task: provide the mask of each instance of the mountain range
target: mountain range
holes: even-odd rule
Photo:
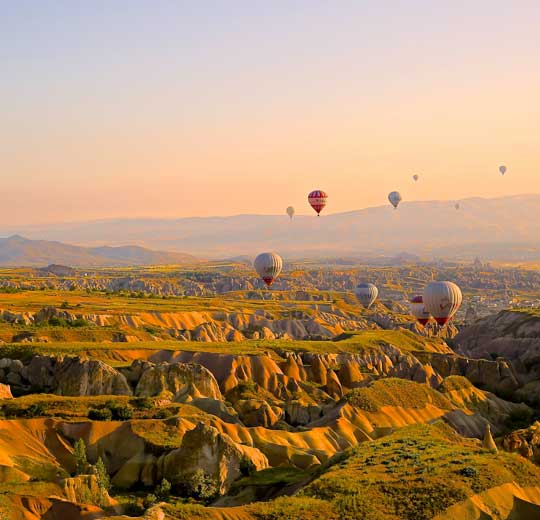
[[[29,238],[64,241],[93,248],[85,251],[90,255],[122,262],[134,258],[145,263],[153,261],[148,252],[143,260],[139,260],[140,250],[124,253],[124,249],[108,250],[96,247],[104,244],[121,245],[129,243],[164,251],[179,251],[199,256],[222,258],[246,255],[251,257],[262,251],[273,250],[290,257],[343,256],[366,258],[403,253],[413,254],[426,259],[442,257],[460,259],[468,259],[477,256],[493,260],[540,260],[540,195],[522,195],[492,199],[474,198],[459,200],[460,206],[456,211],[455,201],[422,201],[402,202],[396,211],[389,204],[345,213],[330,214],[324,211],[319,219],[313,214],[295,216],[291,221],[287,215],[255,215],[167,219],[119,219],[52,225],[30,226],[14,230],[0,227],[0,234],[20,233]],[[332,201],[330,196],[328,211]]]
[[[137,246],[103,247],[84,247],[65,244],[56,241],[30,240],[18,235],[14,235],[7,238],[0,238],[0,266],[41,266],[49,264],[66,264],[74,266],[95,267],[111,266],[180,264],[196,262],[195,258],[188,254],[154,251]]]

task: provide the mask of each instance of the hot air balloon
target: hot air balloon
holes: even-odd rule
[[[373,304],[376,299],[378,295],[378,290],[376,286],[370,283],[361,283],[357,285],[355,290],[355,294],[360,304],[366,308],[369,308]]]
[[[395,191],[393,191],[388,195],[388,199],[396,210],[398,206],[402,199],[402,198],[399,192]]]
[[[423,327],[429,322],[430,318],[430,314],[425,307],[422,296],[419,295],[412,298],[410,302],[411,312],[412,314]]]
[[[459,308],[462,302],[462,294],[460,288],[452,282],[448,281],[436,281],[428,284],[424,290],[423,301],[427,310],[434,318],[439,325],[444,325],[450,320]]]
[[[460,204],[458,203],[456,203],[454,207],[455,207],[456,210],[459,210],[460,208]]]
[[[267,252],[266,253],[262,253],[257,256],[254,262],[254,266],[256,271],[266,284],[269,288],[279,275],[282,269],[282,258],[274,252]]]
[[[292,219],[295,213],[295,211],[294,207],[290,206],[288,208],[287,206],[286,212],[290,218],[291,219]]]
[[[503,175],[506,173],[507,169],[507,168],[505,165],[501,165],[499,168],[500,173]]]
[[[418,174],[414,174],[412,178],[416,183],[419,179],[419,175]]]
[[[322,210],[326,205],[327,198],[327,194],[323,191],[319,190],[313,190],[308,196],[308,200],[313,209],[316,211],[318,216]]]

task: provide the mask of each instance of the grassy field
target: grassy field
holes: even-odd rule
[[[369,386],[355,389],[348,393],[345,398],[351,405],[367,411],[375,412],[386,406],[391,406],[421,409],[430,404],[442,409],[452,410],[454,407],[451,402],[439,392],[426,385],[402,379],[392,378],[388,378],[372,382]]]
[[[514,482],[524,486],[539,484],[540,469],[517,455],[505,453],[494,454],[481,448],[478,442],[461,438],[442,422],[434,425],[425,424],[408,427],[373,443],[364,443],[344,455],[338,456],[340,460],[302,491],[302,495],[323,498],[331,503],[339,514],[339,518],[427,520],[454,504],[474,494],[505,483]]]

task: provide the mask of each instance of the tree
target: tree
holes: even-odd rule
[[[75,460],[76,468],[76,474],[79,475],[83,474],[87,472],[88,464],[86,452],[86,446],[84,441],[81,437],[75,442],[73,455]]]
[[[156,488],[155,493],[158,499],[161,500],[165,500],[170,497],[171,488],[171,484],[167,479],[163,479],[158,487]]]
[[[219,490],[217,482],[210,476],[205,474],[202,468],[198,468],[193,474],[189,475],[186,479],[185,485],[189,494],[195,498],[204,500],[208,500],[216,496]]]
[[[103,490],[108,491],[110,488],[110,479],[103,461],[101,457],[99,457],[95,465],[95,472],[97,479],[99,487]]]

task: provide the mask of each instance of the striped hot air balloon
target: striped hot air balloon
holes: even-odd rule
[[[254,262],[254,267],[256,271],[269,288],[279,275],[282,269],[282,259],[278,254],[271,252],[265,252],[267,253],[262,253],[257,256]]]
[[[367,309],[373,304],[376,299],[378,295],[378,291],[377,287],[373,284],[369,283],[361,283],[357,285],[355,290],[355,294],[357,298],[361,305]]]
[[[410,301],[411,313],[423,327],[429,322],[431,316],[429,312],[426,308],[423,301],[423,297],[420,295],[413,297]]]
[[[319,217],[320,213],[326,205],[326,203],[328,196],[324,191],[320,190],[314,190],[308,195],[308,199],[309,203],[316,212]]]
[[[461,305],[462,301],[462,294],[460,289],[455,283],[448,281],[437,281],[429,283],[426,287],[423,296],[423,301],[427,310],[434,318],[439,325],[444,325],[453,317]]]

